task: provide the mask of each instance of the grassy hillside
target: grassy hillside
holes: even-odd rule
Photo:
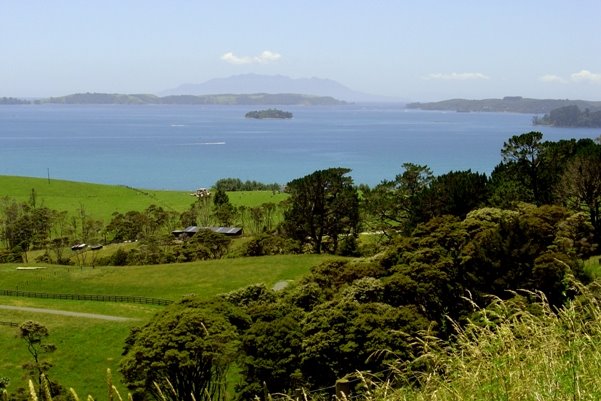
[[[167,210],[181,212],[187,209],[196,198],[190,196],[190,192],[141,189],[121,186],[95,184],[60,180],[10,176],[0,176],[0,197],[7,196],[25,202],[29,202],[33,189],[36,195],[36,204],[53,209],[74,213],[83,207],[86,213],[95,218],[108,222],[114,212],[126,212],[132,210],[140,211],[153,204],[160,206]],[[268,191],[253,191],[251,192],[234,192],[228,193],[231,203],[237,206],[243,205],[252,207],[268,202],[277,203],[286,198],[287,194],[275,193]]]
[[[78,269],[74,267],[50,266],[42,270],[26,271],[16,270],[16,265],[0,265],[1,288],[62,293],[136,295],[177,300],[184,295],[193,293],[206,298],[251,284],[261,282],[270,286],[281,280],[296,280],[308,272],[311,267],[331,257],[320,255],[283,256],[230,259],[183,264],[118,268],[110,267]],[[4,297],[0,297],[0,305],[36,307],[128,317],[130,321],[120,322],[0,309],[0,321],[21,322],[28,320],[36,320],[47,326],[50,332],[49,341],[55,343],[59,349],[48,357],[55,365],[49,373],[62,384],[77,388],[79,395],[91,393],[95,399],[104,399],[106,390],[104,384],[106,368],[112,368],[116,382],[119,377],[117,371],[122,349],[130,327],[142,324],[162,307],[145,305]],[[20,366],[29,359],[24,342],[15,337],[16,329],[6,326],[0,326],[0,347],[2,354],[0,361],[0,375],[11,378],[10,391],[25,384]]]
[[[480,321],[470,322],[458,333],[451,346],[429,336],[418,342],[425,354],[412,361],[399,361],[391,366],[392,377],[386,382],[368,375],[356,375],[348,380],[354,383],[363,382],[369,390],[361,396],[350,398],[363,401],[440,401],[521,400],[528,401],[551,400],[564,400],[595,401],[601,399],[601,310],[598,297],[584,291],[586,295],[558,310],[551,310],[545,301],[526,309],[511,302],[497,302],[486,310],[480,311]],[[592,292],[599,292],[598,283]]]

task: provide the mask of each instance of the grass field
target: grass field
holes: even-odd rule
[[[0,197],[7,196],[18,201],[28,202],[34,189],[36,196],[36,205],[67,212],[74,213],[83,207],[86,213],[95,218],[108,222],[114,212],[140,211],[153,204],[160,206],[167,210],[181,212],[187,209],[196,200],[189,194],[196,188],[191,188],[190,192],[142,189],[120,186],[95,184],[60,180],[10,176],[0,176]],[[286,194],[269,191],[228,192],[231,203],[236,206],[246,205],[250,207],[269,202],[277,203],[287,198]]]
[[[44,269],[30,271],[16,270],[17,265],[11,264],[0,265],[0,288],[42,292],[92,294],[135,295],[176,300],[184,295],[193,293],[206,298],[254,283],[264,283],[269,286],[281,280],[297,280],[308,272],[310,268],[330,258],[323,255],[296,255],[249,258],[227,259],[194,263],[156,266],[83,268],[58,266],[48,266]],[[49,341],[57,345],[57,351],[48,357],[55,365],[49,375],[64,385],[76,388],[80,396],[90,393],[97,399],[105,399],[105,372],[108,367],[114,372],[115,383],[119,380],[118,365],[125,339],[129,332],[130,327],[142,324],[163,307],[146,305],[8,297],[0,297],[0,304],[14,306],[37,307],[127,317],[133,320],[120,322],[0,309],[0,320],[19,323],[28,320],[35,320],[47,326],[50,332]],[[16,337],[16,328],[0,325],[0,348],[2,355],[0,362],[0,376],[10,377],[11,383],[9,391],[25,385],[21,365],[30,359],[24,343]],[[125,391],[121,384],[118,389]]]

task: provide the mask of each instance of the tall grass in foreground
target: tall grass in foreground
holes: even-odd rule
[[[531,293],[525,295],[539,298],[535,305],[511,301],[494,300],[491,306],[476,313],[474,320],[461,327],[457,326],[457,336],[450,345],[434,337],[425,335],[414,344],[423,354],[410,361],[399,361],[390,367],[391,374],[387,381],[376,380],[369,373],[358,373],[348,381],[360,381],[357,392],[349,395],[339,394],[338,400],[387,401],[482,401],[488,401],[601,400],[601,306],[600,301],[601,283],[594,283],[587,289],[581,287],[577,289],[582,295],[558,311],[552,310],[543,297]],[[268,400],[281,399],[310,401],[330,398],[305,392],[297,398],[276,395],[268,396]]]
[[[492,306],[479,312],[477,322],[470,322],[462,328],[457,327],[458,335],[452,345],[446,345],[436,338],[425,337],[417,343],[425,353],[414,361],[400,363],[392,367],[394,373],[388,382],[372,382],[368,376],[361,376],[366,390],[361,399],[368,401],[411,400],[419,401],[516,400],[601,400],[601,306],[598,299],[590,291],[599,292],[600,284],[594,284],[591,290],[578,289],[584,294],[558,311],[553,311],[541,296],[535,308],[516,307],[512,302],[494,301]]]

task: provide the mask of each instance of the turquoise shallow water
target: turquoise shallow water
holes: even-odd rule
[[[592,129],[566,129],[531,126],[531,115],[503,113],[463,113],[405,110],[396,105],[355,105],[328,107],[279,107],[294,114],[292,120],[253,120],[243,118],[246,112],[258,108],[251,106],[209,106],[38,105],[34,106],[0,106],[0,174],[45,177],[50,173],[51,178],[125,185],[144,188],[188,190],[213,184],[218,178],[229,177],[283,183],[320,169],[331,167],[349,167],[356,183],[376,184],[382,180],[395,178],[404,162],[427,164],[436,174],[466,169],[489,173],[500,160],[500,150],[504,141],[513,135],[534,130],[542,131],[546,140],[589,137],[598,137],[601,131]]]

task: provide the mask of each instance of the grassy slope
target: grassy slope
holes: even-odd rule
[[[30,271],[16,271],[16,264],[8,264],[0,265],[1,289],[16,289],[30,291],[72,293],[130,295],[172,299],[176,300],[184,294],[196,293],[205,297],[232,290],[251,283],[262,282],[270,286],[280,280],[298,278],[307,272],[310,267],[324,260],[328,256],[318,255],[283,255],[279,256],[226,259],[180,264],[123,267],[119,268],[113,267],[80,268],[73,266],[50,266],[46,269]]]
[[[0,265],[0,288],[51,292],[132,295],[177,299],[186,294],[194,293],[204,298],[259,282],[271,285],[280,280],[295,280],[301,277],[313,266],[330,257],[317,255],[299,255],[230,259],[185,264],[116,268],[86,268],[82,270],[73,267],[51,266],[44,270],[28,271],[17,271],[14,265]],[[49,340],[57,345],[58,351],[50,356],[55,365],[51,372],[63,385],[75,387],[80,395],[92,393],[96,399],[103,399],[105,391],[104,382],[106,368],[111,368],[116,382],[119,377],[117,370],[123,344],[131,326],[142,324],[162,308],[143,305],[0,297],[0,304],[57,309],[122,316],[136,319],[129,322],[115,322],[18,311],[0,310],[0,321],[20,322],[30,319],[39,321],[49,328],[51,335]],[[0,375],[11,378],[11,391],[24,384],[20,367],[29,357],[23,343],[15,337],[16,329],[0,325],[0,348],[3,354],[0,360]]]
[[[142,210],[153,204],[160,206],[166,209],[180,212],[186,210],[195,199],[189,192],[140,189],[122,186],[104,185],[79,182],[56,180],[50,180],[38,178],[7,176],[0,176],[0,197],[7,196],[19,201],[28,202],[34,188],[37,196],[37,205],[44,206],[61,211],[65,210],[73,214],[82,207],[91,216],[108,222],[115,211],[123,213],[132,210]],[[270,191],[254,191],[250,192],[236,192],[229,193],[231,203],[235,205],[257,206],[262,203],[271,202],[276,203],[286,198],[285,194],[278,193],[274,194]]]
[[[511,302],[498,303],[492,314],[489,309],[488,316],[496,324],[468,323],[464,330],[458,333],[452,346],[448,347],[430,338],[422,344],[425,355],[415,362],[421,368],[429,365],[432,369],[432,373],[420,374],[406,368],[412,365],[406,361],[398,361],[400,370],[393,370],[395,377],[390,382],[376,384],[366,396],[356,398],[362,401],[440,401],[521,400],[528,401],[551,400],[564,400],[595,401],[601,399],[601,311],[598,298],[593,297],[587,290],[579,301],[568,304],[561,311],[551,310],[545,302],[540,304],[536,313],[515,309]],[[388,386],[396,380],[406,385],[395,389]],[[532,312],[538,308],[529,307]]]

